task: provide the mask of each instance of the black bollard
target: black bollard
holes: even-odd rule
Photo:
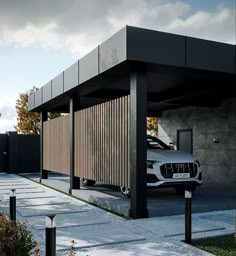
[[[191,244],[192,236],[192,203],[192,191],[190,190],[185,190],[185,242],[189,244]]]
[[[11,189],[10,194],[10,200],[9,198],[10,203],[9,208],[10,208],[9,212],[10,214],[10,218],[12,221],[16,221],[16,193],[15,189]]]
[[[46,217],[46,224],[45,235],[46,239],[45,243],[46,247],[46,256],[56,256],[56,226],[55,219],[54,219],[56,215],[49,215],[47,216]]]

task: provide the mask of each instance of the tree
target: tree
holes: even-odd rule
[[[40,132],[40,114],[37,112],[28,112],[28,97],[37,90],[39,89],[35,87],[32,88],[32,89],[27,92],[18,94],[20,95],[16,102],[17,123],[18,124],[14,127],[18,133],[29,134],[34,134],[38,135]],[[51,119],[58,117],[62,114],[58,113],[49,113],[48,118]]]
[[[158,119],[155,117],[147,117],[147,129],[148,133],[149,133],[154,136],[157,137],[158,135]]]

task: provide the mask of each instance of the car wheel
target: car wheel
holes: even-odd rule
[[[96,181],[88,179],[82,178],[82,184],[86,186],[91,186],[95,185]]]
[[[120,188],[121,192],[124,196],[129,198],[131,193],[130,192],[130,188],[129,187],[121,186]]]
[[[185,190],[191,190],[193,193],[196,189],[196,186],[192,186],[190,187],[175,187],[176,193],[180,195],[184,195],[185,194]]]

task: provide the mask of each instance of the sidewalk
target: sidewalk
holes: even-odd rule
[[[35,239],[39,241],[42,253],[44,256],[44,249],[45,215],[54,213],[56,215],[57,237],[57,255],[67,255],[70,248],[70,240],[76,240],[77,256],[106,256],[110,255],[129,256],[157,255],[168,256],[210,255],[181,242],[184,238],[184,215],[177,215],[169,217],[158,217],[146,219],[134,220],[127,220],[71,197],[19,176],[15,175],[0,174],[0,211],[4,211],[8,212],[9,189],[15,188],[17,193],[17,219],[24,221],[33,233]],[[223,211],[193,214],[193,239],[211,236],[227,234],[234,232],[234,216],[235,210]]]

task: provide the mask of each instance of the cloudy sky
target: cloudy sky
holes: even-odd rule
[[[25,92],[34,86],[40,87],[105,40],[126,25],[136,26],[185,35],[234,44],[236,40],[236,21],[235,10],[236,0],[109,0],[0,0],[0,114],[0,134],[13,129],[16,123],[15,104],[20,92]]]

